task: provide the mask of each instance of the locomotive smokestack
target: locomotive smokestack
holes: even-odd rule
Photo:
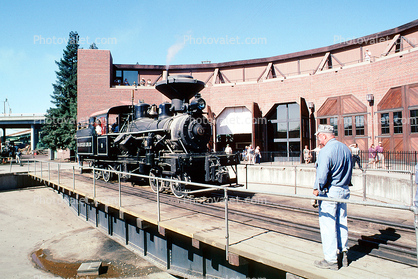
[[[205,87],[205,83],[196,79],[191,76],[185,75],[178,75],[174,76],[168,76],[168,78],[157,83],[156,84],[156,89],[159,91],[172,101],[172,111],[183,111],[183,104],[188,103],[190,99],[199,92]]]

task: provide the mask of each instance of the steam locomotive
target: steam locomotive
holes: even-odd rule
[[[201,97],[199,92],[205,87],[204,83],[189,76],[170,76],[156,84],[156,89],[169,98],[172,103],[163,103],[158,106],[141,103],[134,105],[117,106],[91,116],[88,126],[77,130],[76,134],[77,144],[77,151],[80,162],[87,161],[93,166],[105,170],[93,173],[97,179],[101,177],[106,181],[112,179],[112,169],[132,173],[150,175],[149,183],[153,192],[169,190],[177,197],[183,197],[186,191],[184,181],[224,184],[231,183],[228,166],[236,172],[236,167],[239,162],[238,154],[215,153],[208,151],[208,145],[212,135],[211,126],[203,111],[206,106],[205,100]],[[179,182],[170,183],[157,180],[156,177],[173,179]],[[109,121],[114,121],[113,125],[109,126]]]

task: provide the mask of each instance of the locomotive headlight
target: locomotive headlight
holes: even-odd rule
[[[202,110],[206,107],[206,103],[204,99],[202,98],[194,98],[191,102],[189,108],[190,111]]]
[[[198,107],[201,111],[202,110],[206,107],[206,103],[204,99],[200,98],[198,100]]]

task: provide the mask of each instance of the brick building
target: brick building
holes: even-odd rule
[[[187,74],[205,82],[206,86],[201,93],[208,105],[208,113],[215,120],[213,125],[216,148],[221,149],[228,143],[236,150],[241,149],[246,145],[259,145],[263,150],[287,152],[287,156],[293,156],[292,151],[299,152],[305,144],[314,149],[316,143],[314,133],[318,124],[323,123],[334,125],[339,140],[347,144],[357,142],[363,151],[372,143],[382,142],[385,150],[404,151],[418,151],[418,19],[402,26],[346,42],[316,49],[259,59],[206,64],[172,65],[168,68],[160,65],[114,64],[109,50],[80,49],[78,53],[78,121],[84,121],[93,113],[110,107],[142,100],[150,104],[158,104],[168,100],[154,88],[154,84],[168,75]],[[125,80],[131,85],[124,85]]]

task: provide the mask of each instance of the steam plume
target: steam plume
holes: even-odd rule
[[[167,52],[166,61],[166,70],[170,69],[169,68],[169,66],[172,60],[175,56],[185,45],[184,41],[182,42],[178,42],[175,44],[169,47]]]

